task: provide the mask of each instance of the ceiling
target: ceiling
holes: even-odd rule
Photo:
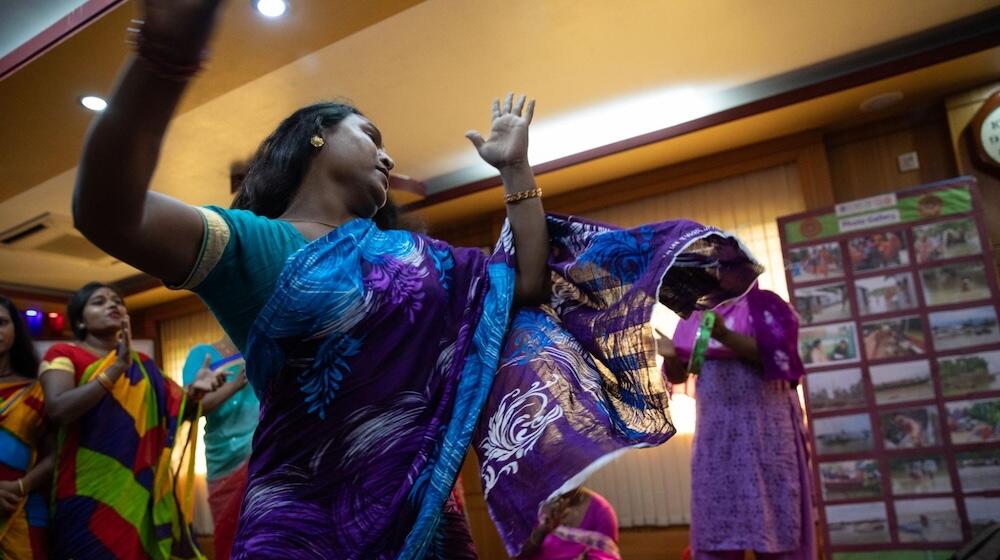
[[[532,162],[538,164],[717,113],[796,86],[791,81],[773,80],[996,7],[998,0],[895,0],[831,2],[784,0],[749,3],[737,0],[649,2],[505,1],[464,2],[456,0],[354,2],[347,0],[293,0],[287,18],[265,21],[244,1],[229,2],[208,68],[194,83],[169,133],[153,188],[195,204],[229,204],[228,174],[230,162],[246,158],[280,119],[301,105],[332,96],[352,99],[380,126],[399,172],[427,184],[430,200],[489,175],[462,134],[470,128],[487,128],[490,99],[511,90],[528,92],[539,100],[532,135]],[[60,224],[68,215],[75,165],[91,115],[75,102],[81,94],[107,92],[127,48],[122,37],[135,7],[126,2],[0,83],[0,233],[46,211]],[[943,95],[1000,77],[1000,50],[995,48],[838,91],[547,173],[538,178],[547,193],[565,191],[775,137],[857,118],[860,101],[875,93],[900,89],[910,104],[939,100]],[[91,279],[114,281],[137,272],[122,263],[41,254],[34,250],[0,249],[0,283],[70,290]],[[419,211],[431,224],[468,220],[477,213],[500,207],[498,193],[487,190],[425,207]],[[646,118],[634,119],[637,106]]]
[[[87,0],[35,0],[28,2],[21,0],[0,0],[0,14],[4,14],[0,21],[0,58],[4,57],[45,30],[76,9],[85,4]]]

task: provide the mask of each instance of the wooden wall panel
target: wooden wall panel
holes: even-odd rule
[[[868,124],[828,135],[826,139],[834,199],[838,203],[898,190],[908,187],[954,177],[957,171],[949,142],[948,124],[942,111],[915,117],[901,117]],[[902,172],[898,170],[897,156],[916,150],[920,163],[919,170]]]

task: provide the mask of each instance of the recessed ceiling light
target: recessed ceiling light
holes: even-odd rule
[[[287,8],[287,4],[285,0],[255,0],[255,7],[264,16],[272,18],[278,17],[285,13]]]
[[[897,103],[903,99],[903,93],[899,91],[893,91],[873,96],[863,101],[860,105],[860,109],[865,112],[871,112],[883,110]]]
[[[103,98],[96,96],[84,96],[79,99],[81,105],[90,110],[97,112],[103,111],[107,106],[107,102]]]

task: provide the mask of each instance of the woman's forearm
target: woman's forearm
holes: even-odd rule
[[[168,124],[176,109],[187,84],[162,78],[148,64],[133,56],[127,60],[105,110],[97,118],[88,135],[78,171],[73,208],[77,228],[91,239],[99,241],[125,231],[138,229],[142,219],[147,191],[160,154],[160,149]]]
[[[753,337],[734,332],[730,330],[726,330],[722,335],[715,339],[737,354],[740,358],[756,364],[760,364],[760,359],[756,340]]]
[[[37,462],[33,468],[21,479],[26,493],[32,492],[41,488],[51,479],[55,463],[55,459],[54,455],[50,453]]]
[[[108,390],[96,379],[78,386],[59,386],[46,377],[61,375],[69,376],[64,372],[56,370],[42,373],[43,388],[45,392],[45,414],[58,424],[65,425],[73,422],[95,406],[108,394]],[[120,374],[113,376],[108,375],[109,380],[113,382]]]
[[[515,247],[517,269],[515,299],[518,304],[531,304],[543,302],[547,296],[549,278],[548,269],[549,238],[543,206],[539,196],[507,204],[507,214],[510,224]],[[524,162],[500,169],[505,191],[509,194],[534,190],[536,186],[534,177],[528,162]]]
[[[207,394],[201,399],[202,413],[207,415],[216,410],[230,398],[246,386],[246,382],[237,377],[237,378],[224,384],[218,389]]]
[[[180,283],[188,275],[200,249],[203,226],[199,214],[185,204],[164,195],[148,192],[168,124],[176,109],[186,86],[186,82],[164,78],[147,61],[133,56],[125,64],[106,110],[98,116],[87,137],[78,171],[73,200],[74,224],[86,237],[109,254],[169,283]]]

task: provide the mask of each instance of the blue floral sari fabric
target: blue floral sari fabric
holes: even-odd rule
[[[507,229],[492,260],[477,249],[459,249],[411,232],[378,230],[371,221],[358,219],[303,247],[288,259],[273,294],[251,327],[246,350],[249,378],[261,400],[261,415],[249,465],[249,477],[233,558],[475,558],[465,519],[449,498],[495,371],[513,297],[511,236]]]
[[[549,305],[522,309],[511,322],[515,272],[513,239],[506,225],[491,257],[476,249],[460,249],[412,232],[378,230],[369,220],[353,220],[290,255],[271,295],[251,327],[245,350],[249,378],[261,401],[261,414],[249,466],[249,477],[233,558],[475,558],[466,521],[449,497],[469,445],[477,446],[491,510],[509,549],[517,549],[535,524],[537,507],[621,449],[664,442],[672,433],[662,381],[657,378],[648,323],[653,302],[658,298],[682,313],[706,308],[745,291],[760,270],[737,244],[717,231],[689,222],[673,222],[624,231],[596,224],[551,216],[553,292]]]

